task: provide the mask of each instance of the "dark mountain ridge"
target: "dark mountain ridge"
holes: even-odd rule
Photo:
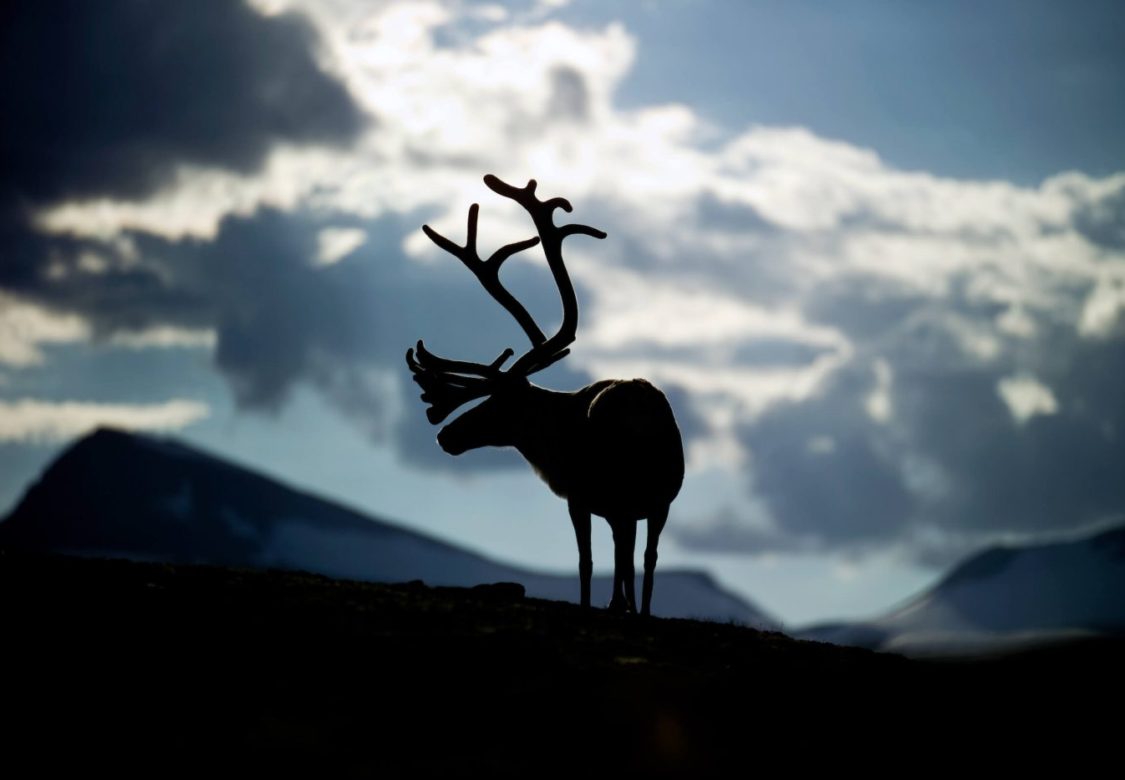
[[[511,580],[523,584],[530,596],[572,601],[578,597],[577,575],[550,575],[502,564],[425,535],[365,515],[333,502],[290,488],[270,479],[177,442],[102,428],[75,443],[58,457],[0,526],[0,545],[26,550],[177,563],[302,570],[337,577],[385,582],[420,580],[432,585],[464,586]],[[720,588],[706,573],[658,569],[654,613],[661,616],[696,617],[776,627],[778,623],[742,599]],[[593,582],[595,604],[608,602],[611,579],[602,575]]]

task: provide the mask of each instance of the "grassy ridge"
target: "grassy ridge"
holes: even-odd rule
[[[0,603],[4,624],[4,701],[9,749],[28,750],[44,768],[61,763],[145,771],[157,760],[163,773],[215,767],[298,770],[353,776],[487,769],[524,773],[597,767],[663,773],[692,773],[762,762],[842,761],[868,751],[992,751],[1009,734],[1019,734],[1021,742],[1081,731],[1087,738],[1108,726],[1087,707],[1087,697],[1118,697],[1122,689],[1119,643],[1091,643],[989,662],[936,664],[807,642],[741,627],[683,620],[640,619],[523,597],[517,585],[461,589],[337,581],[314,575],[39,556],[0,551]]]

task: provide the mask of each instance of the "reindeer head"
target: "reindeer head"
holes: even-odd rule
[[[553,225],[553,211],[558,208],[571,213],[572,206],[564,197],[541,201],[535,195],[537,183],[531,179],[524,188],[517,188],[487,174],[483,181],[493,191],[518,203],[532,216],[538,236],[501,247],[486,260],[480,260],[476,247],[478,204],[472,204],[468,213],[466,246],[460,246],[424,225],[423,230],[434,243],[459,259],[477,278],[486,291],[511,314],[529,338],[532,346],[506,370],[502,367],[515,353],[511,348],[505,349],[490,365],[438,357],[427,350],[421,341],[406,353],[406,362],[423,391],[421,399],[428,404],[427,417],[432,424],[440,423],[463,404],[481,397],[491,396],[478,410],[503,405],[506,399],[528,386],[527,377],[552,365],[567,355],[576,334],[578,311],[576,295],[562,258],[562,242],[567,236],[582,234],[601,239],[607,237],[604,232],[582,224]],[[500,282],[499,272],[503,263],[513,255],[540,243],[562,299],[563,319],[558,331],[550,337],[545,336],[527,310]],[[482,412],[469,421],[466,415],[441,431],[439,441],[445,450],[455,455],[472,447],[496,443],[468,429],[481,426],[485,416]],[[492,426],[494,435],[502,435]]]

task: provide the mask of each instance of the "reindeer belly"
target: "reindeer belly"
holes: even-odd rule
[[[684,461],[681,437],[671,409],[662,393],[645,380],[621,380],[610,384],[598,394],[590,405],[588,414],[590,455],[587,472],[581,480],[582,498],[594,513],[606,517],[640,519],[667,507],[679,492],[683,479]]]

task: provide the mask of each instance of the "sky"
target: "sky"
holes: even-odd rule
[[[489,363],[503,348],[525,349],[523,332],[459,263],[425,239],[422,223],[461,242],[469,204],[479,203],[482,251],[531,236],[528,215],[482,185],[484,173],[571,200],[574,220],[606,230],[606,241],[570,238],[564,252],[581,304],[578,337],[569,358],[535,377],[540,385],[569,390],[604,377],[648,377],[669,395],[685,439],[689,471],[662,538],[660,567],[699,567],[789,624],[875,615],[909,598],[967,555],[989,546],[1079,535],[1125,519],[1125,47],[1125,9],[1113,2],[831,3],[545,0],[507,3],[212,0],[197,3],[73,2],[65,14],[32,1],[6,4],[0,36],[0,472],[0,510],[9,508],[62,447],[101,423],[171,435],[314,492],[516,565],[567,572],[578,560],[566,508],[512,451],[480,450],[453,459],[438,448],[402,356],[421,337],[437,353]],[[543,256],[532,249],[506,263],[503,279],[549,333],[561,311]],[[595,524],[594,566],[605,572],[612,560],[608,528]]]

